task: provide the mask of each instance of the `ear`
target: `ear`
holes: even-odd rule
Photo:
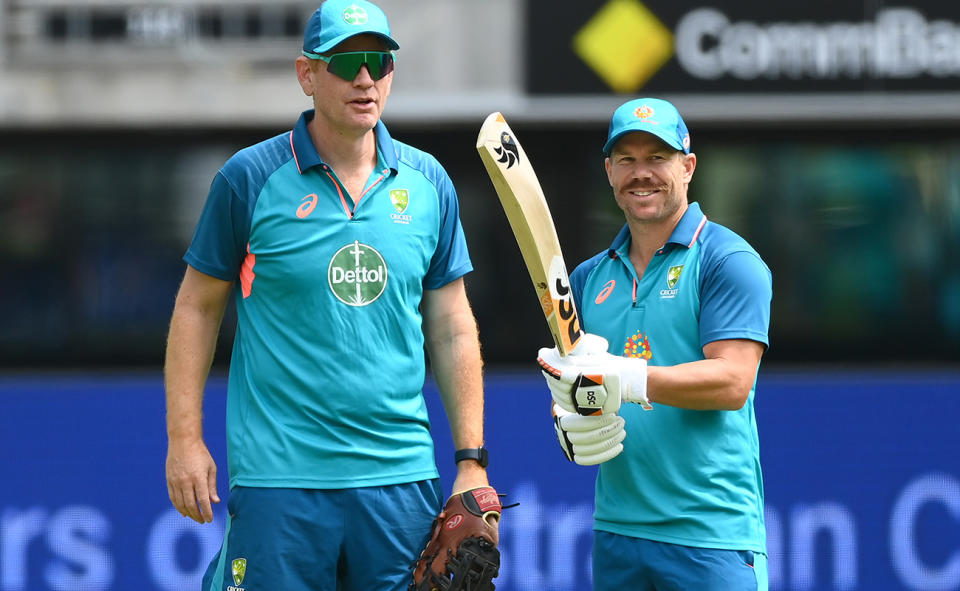
[[[314,70],[312,66],[311,60],[304,56],[299,56],[295,62],[295,66],[297,74],[297,78],[303,91],[306,96],[313,96],[315,87]]]
[[[693,153],[683,155],[684,159],[683,165],[684,167],[684,182],[689,183],[692,179],[693,174],[696,167],[696,155]]]
[[[612,169],[612,164],[609,156],[604,159],[604,165],[609,184],[613,188]]]

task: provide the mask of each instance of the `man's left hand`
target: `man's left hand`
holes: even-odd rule
[[[562,358],[556,348],[543,348],[539,350],[538,360],[554,401],[565,410],[587,416],[618,412],[622,401],[639,403],[646,409],[651,409],[646,393],[646,359],[617,357],[607,352],[607,341],[602,337],[588,333],[581,336],[580,342],[572,353]]]

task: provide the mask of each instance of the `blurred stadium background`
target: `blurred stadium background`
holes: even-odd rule
[[[519,498],[522,505],[507,515],[502,589],[588,590],[592,472],[563,462],[544,414],[546,401],[530,359],[549,338],[511,232],[474,148],[478,127],[491,110],[505,113],[536,167],[570,265],[606,247],[623,220],[606,183],[600,154],[609,114],[629,96],[654,95],[672,100],[685,115],[700,162],[690,192],[710,218],[736,230],[754,245],[774,271],[771,347],[761,370],[757,404],[767,489],[772,589],[960,590],[960,469],[955,425],[960,396],[960,5],[951,0],[678,3],[664,0],[381,0],[401,47],[393,90],[384,118],[395,137],[438,155],[457,186],[475,270],[467,279],[488,364],[488,433],[493,484]],[[0,590],[192,589],[221,536],[217,526],[194,527],[169,510],[163,479],[164,437],[161,367],[166,327],[184,264],[181,259],[215,170],[237,149],[289,129],[309,103],[298,87],[292,64],[314,2],[227,0],[0,0],[0,457]],[[225,472],[222,432],[223,387],[234,321],[228,313],[208,395],[208,438]],[[445,426],[429,383],[427,397],[437,418],[441,469],[451,462]]]

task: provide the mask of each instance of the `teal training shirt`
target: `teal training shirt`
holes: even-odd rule
[[[329,489],[394,484],[438,476],[422,389],[425,375],[422,321],[419,309],[424,289],[438,289],[472,270],[459,217],[457,196],[448,175],[432,156],[392,139],[381,121],[375,131],[379,162],[355,207],[331,168],[320,159],[306,127],[314,112],[306,110],[293,130],[235,153],[216,175],[185,261],[200,272],[235,283],[238,320],[229,376],[227,420],[230,485]]]
[[[765,552],[763,493],[757,427],[754,412],[754,382],[746,405],[738,411],[695,411],[656,404],[650,412],[635,404],[623,404],[620,414],[625,418],[627,435],[621,455],[600,465],[596,486],[595,529],[622,535],[689,546]],[[772,291],[770,271],[755,251],[744,240],[725,227],[708,221],[697,203],[692,202],[666,244],[655,255],[639,281],[629,260],[630,232],[625,225],[610,248],[578,266],[570,278],[585,330],[608,338],[611,354],[646,358],[650,365],[669,366],[705,359],[701,348],[707,343],[727,339],[749,339],[768,345],[769,314]]]

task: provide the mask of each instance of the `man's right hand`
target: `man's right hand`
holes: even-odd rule
[[[188,442],[169,442],[166,464],[166,473],[168,492],[171,502],[180,514],[190,518],[199,523],[211,522],[213,518],[212,503],[219,503],[220,499],[216,490],[217,467],[203,440],[192,440]]]

